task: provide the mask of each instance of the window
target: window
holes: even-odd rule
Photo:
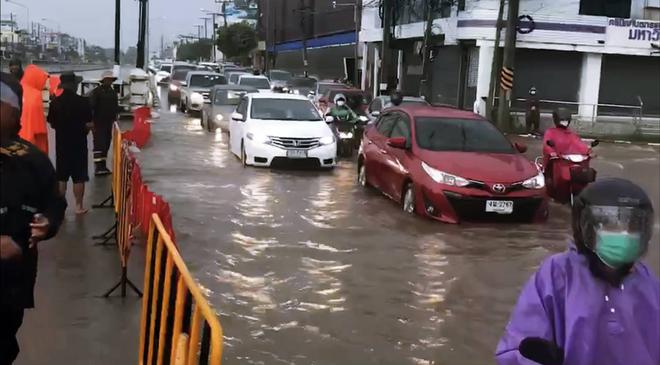
[[[312,78],[293,78],[288,81],[289,86],[294,87],[315,88],[317,83],[317,80]]]
[[[502,133],[489,122],[484,120],[459,119],[436,117],[420,117],[415,119],[416,141],[420,148],[433,151],[454,151],[473,152],[496,153],[505,153],[510,154],[515,152],[511,144]]]
[[[239,85],[250,86],[260,89],[270,89],[270,84],[266,78],[248,77],[242,77],[239,81]]]
[[[311,121],[320,121],[322,119],[315,107],[309,100],[291,99],[266,99],[258,98],[252,100],[251,111],[251,118],[255,119],[270,120]]]
[[[602,16],[622,18],[630,18],[631,10],[631,0],[580,0],[580,5],[579,14],[584,15]]]
[[[269,73],[269,75],[271,80],[284,81],[288,81],[292,76],[290,72],[279,70],[274,70]]]
[[[160,71],[169,72],[167,73],[171,72],[172,66],[170,65],[161,65],[160,70]]]
[[[248,92],[240,90],[217,90],[214,96],[214,105],[238,105],[240,101],[242,96],[243,96]]]
[[[376,111],[380,111],[382,108],[382,103],[380,98],[375,98],[377,99],[374,99],[369,108],[369,109],[371,112]]]
[[[209,88],[215,85],[227,84],[225,76],[219,75],[210,75],[194,74],[190,76],[190,81],[189,86],[194,87]]]
[[[386,137],[389,137],[395,122],[397,121],[397,114],[385,114],[379,118],[378,123],[376,127],[379,133]]]
[[[248,98],[244,97],[243,97],[240,102],[236,109],[237,113],[241,114],[245,118],[247,118],[247,112],[248,102]]]
[[[390,135],[390,138],[400,137],[404,137],[409,143],[411,139],[410,124],[407,116],[397,113],[397,118]]]

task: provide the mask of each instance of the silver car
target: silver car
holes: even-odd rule
[[[204,105],[202,109],[201,120],[202,127],[208,131],[212,131],[219,127],[224,132],[228,132],[231,115],[235,110],[242,96],[248,93],[258,93],[258,89],[250,86],[230,85],[217,85],[211,90],[210,99],[210,103]]]
[[[187,74],[186,85],[181,88],[181,97],[180,110],[188,113],[201,111],[202,107],[206,104],[210,102],[209,98],[210,92],[213,86],[218,85],[227,84],[226,78],[222,75],[217,73],[198,71],[192,71]]]
[[[389,95],[380,95],[373,99],[369,105],[367,111],[367,115],[370,123],[374,122],[378,117],[381,114],[382,110],[392,106]],[[402,105],[416,104],[423,105],[430,105],[424,98],[411,96],[404,96],[403,98]]]

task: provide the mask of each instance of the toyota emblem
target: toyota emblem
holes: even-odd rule
[[[501,184],[497,183],[499,184],[495,184],[492,186],[492,190],[496,193],[500,193],[500,194],[505,192],[506,190],[506,189],[505,185]]]

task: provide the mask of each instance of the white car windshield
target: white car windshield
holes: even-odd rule
[[[283,99],[252,99],[251,116],[252,119],[275,120],[310,121],[318,121],[322,120],[321,116],[311,102],[307,100]]]
[[[270,72],[270,79],[274,81],[286,81],[290,80],[292,76],[290,72],[284,71],[275,70]]]
[[[171,72],[172,66],[170,65],[161,65],[160,67],[160,71],[169,72],[167,73]]]
[[[196,87],[209,88],[215,85],[227,84],[225,77],[221,75],[191,75],[189,87]]]
[[[264,78],[246,77],[244,77],[239,80],[239,85],[246,86],[250,86],[254,87],[258,89],[270,89],[270,84],[268,80]]]

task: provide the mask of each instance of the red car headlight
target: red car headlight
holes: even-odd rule
[[[421,164],[423,169],[431,179],[433,179],[435,182],[451,186],[464,187],[470,184],[470,183],[467,179],[451,174],[438,170],[434,168],[423,162]]]

